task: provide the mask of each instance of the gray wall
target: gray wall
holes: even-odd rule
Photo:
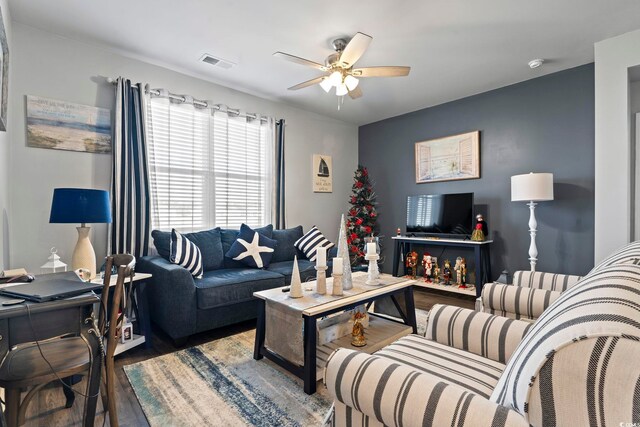
[[[529,211],[525,203],[510,202],[510,176],[530,172],[550,172],[554,174],[555,201],[540,203],[536,211],[538,222],[537,244],[539,251],[538,270],[576,274],[584,274],[593,266],[594,252],[594,66],[590,64],[360,127],[359,132],[359,162],[369,168],[379,202],[381,233],[386,237],[384,271],[391,271],[391,239],[397,227],[405,228],[406,195],[469,192],[475,192],[476,210],[485,214],[494,243],[492,247],[492,266],[495,277],[505,268],[512,272],[519,269],[529,269],[528,256],[529,239],[528,224]],[[481,130],[481,179],[425,184],[415,184],[413,143],[474,130]],[[443,255],[454,259],[458,252],[449,251]],[[430,250],[432,256],[440,253],[436,250]]]
[[[114,87],[105,82],[105,77],[125,76],[136,82],[147,82],[153,87],[163,87],[175,93],[183,93],[250,112],[257,112],[286,120],[286,162],[287,220],[289,225],[302,224],[306,230],[315,224],[329,236],[337,236],[340,214],[346,211],[353,173],[357,165],[357,126],[276,102],[250,95],[112,52],[101,47],[61,37],[14,22],[13,75],[10,96],[11,125],[14,131],[11,142],[10,158],[12,179],[10,192],[12,217],[9,223],[12,267],[26,267],[36,274],[47,259],[50,247],[57,246],[63,261],[69,263],[78,234],[72,224],[48,224],[53,188],[66,186],[109,189],[111,167],[109,155],[83,153],[26,147],[25,138],[25,95],[34,95],[83,104],[111,108],[114,101]],[[312,157],[314,153],[333,156],[333,194],[312,193]],[[105,224],[93,224],[92,239],[98,259],[105,255],[107,230]]]

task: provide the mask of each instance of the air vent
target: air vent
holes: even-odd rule
[[[219,67],[225,69],[229,69],[236,65],[236,64],[230,61],[225,60],[221,58],[205,53],[200,57],[200,61],[216,67]]]

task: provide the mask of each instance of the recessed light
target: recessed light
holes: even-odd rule
[[[544,64],[544,59],[539,59],[540,58],[536,59],[530,60],[528,64],[531,69],[535,69],[539,67]]]

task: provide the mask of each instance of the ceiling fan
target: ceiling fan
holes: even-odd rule
[[[353,68],[355,64],[365,52],[372,40],[371,36],[358,32],[349,40],[342,38],[336,39],[331,43],[336,52],[328,56],[322,64],[299,57],[278,51],[273,54],[283,59],[323,71],[323,75],[288,88],[290,90],[296,90],[318,84],[328,93],[335,86],[337,95],[342,97],[348,94],[353,100],[362,96],[362,90],[358,86],[358,78],[379,77],[395,77],[408,76],[411,67],[405,66],[384,66]]]

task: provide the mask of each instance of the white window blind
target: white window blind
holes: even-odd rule
[[[150,98],[148,113],[150,179],[152,198],[152,228],[167,230],[174,228],[184,232],[206,229],[218,226],[225,228],[238,228],[243,223],[256,228],[271,223],[272,216],[274,145],[273,120],[263,121],[205,109],[196,108],[190,104],[172,102],[165,98]]]

